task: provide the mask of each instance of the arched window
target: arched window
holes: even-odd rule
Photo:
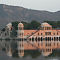
[[[56,34],[54,33],[53,33],[54,35]]]
[[[58,37],[55,38],[58,40]]]
[[[36,43],[37,41],[37,36],[35,39]]]
[[[38,37],[38,41],[40,41],[40,37]]]
[[[43,40],[42,36],[41,38],[41,42]]]
[[[50,40],[51,42],[51,38],[50,36]]]
[[[34,41],[34,37],[32,37],[32,41]]]
[[[45,37],[46,42],[47,41],[47,37]]]
[[[31,38],[28,39],[31,41]]]
[[[54,41],[56,41],[56,37],[54,37]]]
[[[38,34],[39,36],[39,33]]]
[[[57,34],[58,36],[58,31]]]
[[[59,36],[59,40],[60,42],[60,38]]]
[[[42,33],[41,34],[42,36]]]
[[[50,40],[48,36],[48,42]]]
[[[22,27],[19,27],[19,30],[22,30]]]
[[[5,35],[6,37],[6,32]],[[1,35],[1,34],[0,33],[0,35]]]
[[[53,41],[53,36],[52,39]]]

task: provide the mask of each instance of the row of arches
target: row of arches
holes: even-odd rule
[[[40,41],[44,41],[42,40],[49,41],[60,41],[60,37],[44,37],[46,38],[40,37],[33,37],[29,38],[29,41],[33,41],[31,42],[37,41],[35,42]],[[17,40],[22,41],[27,41],[27,39],[25,38],[20,38]]]
[[[48,41],[55,40],[53,41],[58,41],[59,40],[60,42],[60,37],[45,37],[45,40]]]
[[[28,39],[33,42],[33,41],[37,41],[35,42],[40,41],[44,41],[42,40],[51,41],[51,40],[54,41],[52,40],[57,41],[59,40],[60,42],[60,37],[44,37],[46,38],[40,37],[33,37]]]
[[[39,38],[41,37],[34,37],[36,38],[33,37],[28,39],[31,41],[32,39],[32,43],[34,41],[38,42],[36,41],[42,41],[43,39],[43,37]]]

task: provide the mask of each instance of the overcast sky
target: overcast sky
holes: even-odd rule
[[[11,5],[20,6],[31,9],[40,10],[45,10],[55,12],[55,11],[59,11],[60,9],[60,0],[0,0],[0,4],[6,4]]]

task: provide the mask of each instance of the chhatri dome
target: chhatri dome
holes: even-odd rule
[[[12,27],[12,23],[10,23],[6,25],[8,28]]]
[[[51,25],[46,22],[45,22],[41,24],[41,27],[53,27]]]
[[[18,27],[24,27],[23,23],[20,22],[18,25]]]

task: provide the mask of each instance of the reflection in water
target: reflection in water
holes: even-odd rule
[[[56,58],[53,57],[57,57],[60,56],[60,54],[59,50],[57,50],[53,51],[53,55],[52,53],[51,55],[47,57],[43,57],[40,52],[41,51],[35,50],[24,50],[24,54],[25,53],[23,58],[19,58],[18,56],[17,43],[16,41],[10,40],[0,40],[0,59],[4,60],[3,57],[7,60],[9,60],[7,58],[11,59],[12,60],[20,60],[18,59],[26,60],[24,59],[31,60],[60,60]],[[12,58],[11,58],[7,56],[12,56]],[[3,52],[2,53],[2,51],[3,51]],[[5,52],[5,53],[4,54],[4,52]],[[14,57],[14,58],[13,59],[13,57]]]
[[[7,56],[5,52],[0,51],[0,60],[21,60],[19,59],[24,60],[60,60],[60,58],[54,57],[44,58],[46,57],[40,56],[36,58],[32,58],[31,56],[27,56],[23,58],[16,58],[15,56],[15,58]]]
[[[11,40],[7,40],[9,39],[5,40],[0,40],[0,50],[4,51],[4,53],[5,51],[7,55],[10,56],[15,57],[19,57],[18,54],[17,45],[17,41]],[[32,58],[36,58],[40,56],[41,55],[40,51],[36,50],[24,50],[24,57],[31,56]]]
[[[51,60],[60,60],[58,59],[48,59]]]

